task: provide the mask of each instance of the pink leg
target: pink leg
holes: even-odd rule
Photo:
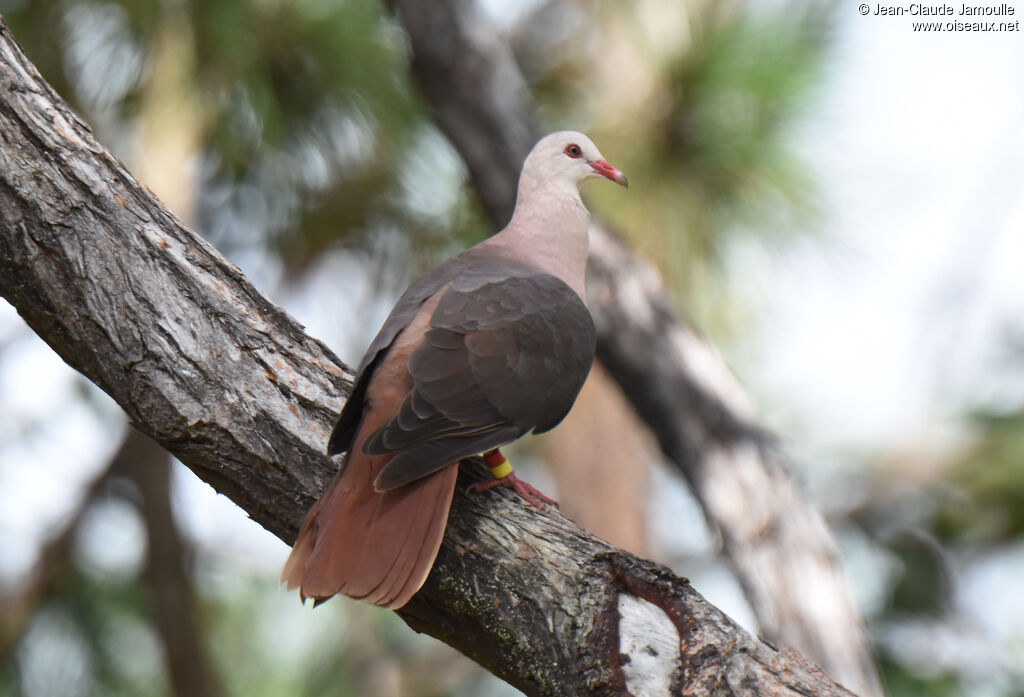
[[[484,461],[491,469],[495,477],[489,480],[477,483],[469,487],[469,491],[477,492],[499,486],[505,486],[512,489],[529,502],[539,508],[544,508],[540,501],[557,507],[557,502],[545,495],[533,486],[517,477],[505,458],[497,448],[484,454]]]

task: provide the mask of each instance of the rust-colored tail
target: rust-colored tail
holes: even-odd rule
[[[372,456],[362,452],[363,437],[358,437],[341,472],[324,495],[308,513],[292,551],[282,571],[281,580],[290,589],[299,588],[301,597],[322,601],[338,593],[393,609],[401,607],[419,590],[429,573],[442,541],[457,475],[457,464],[388,492],[375,492],[372,481],[392,455]]]

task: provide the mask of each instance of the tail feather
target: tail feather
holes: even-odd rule
[[[298,536],[282,569],[279,579],[279,584],[284,586],[288,591],[300,588],[306,564],[312,550],[314,541],[316,524],[323,499],[320,499],[309,511],[300,529]]]
[[[386,348],[376,347],[370,372],[360,377],[330,440],[330,451],[343,447],[349,451],[345,465],[320,501],[309,512],[281,578],[291,587],[298,586],[303,599],[310,596],[318,602],[340,593],[394,609],[403,606],[425,582],[441,544],[458,473],[456,463],[386,492],[377,492],[372,483],[396,454],[366,454],[363,447],[369,437],[398,414],[403,402],[414,387],[408,368],[411,353],[419,346],[441,295],[436,295],[422,304],[397,335],[382,333],[389,343]]]
[[[453,465],[407,485],[388,492],[376,492],[371,481],[391,456],[373,456],[362,453],[360,448],[353,448],[345,467],[323,497],[309,512],[280,577],[289,589],[299,587],[301,596],[321,601],[339,593],[391,608],[401,607],[419,590],[428,575],[441,544],[457,476],[457,466]]]
[[[453,465],[442,472],[448,475],[437,484],[449,494],[440,496],[432,495],[417,495],[415,517],[424,523],[421,533],[407,536],[401,551],[396,557],[392,566],[376,588],[364,597],[366,601],[389,607],[401,607],[420,589],[429,574],[441,543],[445,528],[457,471]]]

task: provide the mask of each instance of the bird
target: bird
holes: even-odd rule
[[[590,370],[595,355],[596,331],[584,298],[589,217],[578,188],[583,180],[600,177],[628,187],[626,176],[607,162],[586,134],[562,130],[542,138],[527,155],[518,182],[515,210],[505,228],[415,280],[400,298],[362,358],[351,393],[328,440],[327,455],[345,454],[341,469],[322,497],[309,510],[281,574],[282,584],[319,604],[337,593],[391,609],[403,607],[424,584],[440,548],[454,492],[459,460],[482,453],[493,478],[474,487],[509,486],[532,504],[555,503],[515,475],[499,448],[530,432],[542,433],[556,426],[570,410]]]

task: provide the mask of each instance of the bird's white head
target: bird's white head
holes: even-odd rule
[[[546,136],[535,145],[524,163],[519,185],[520,193],[544,185],[576,189],[582,180],[592,177],[604,177],[623,186],[629,186],[625,175],[607,162],[592,141],[584,134],[573,131],[560,131]]]

